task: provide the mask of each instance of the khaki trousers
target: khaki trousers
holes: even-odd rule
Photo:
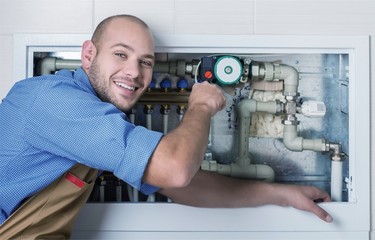
[[[16,210],[0,227],[0,239],[69,239],[71,235],[71,231],[75,220],[81,208],[86,202],[93,188],[98,172],[99,171],[80,164],[76,164],[67,172],[47,187],[29,199]]]

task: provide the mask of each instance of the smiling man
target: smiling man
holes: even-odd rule
[[[150,84],[155,59],[152,35],[148,27],[142,20],[130,15],[118,15],[107,18],[98,25],[91,40],[83,42],[81,60],[83,65],[75,71],[62,70],[53,75],[47,75],[26,79],[16,83],[0,105],[0,236],[5,239],[12,238],[32,239],[39,238],[65,239],[70,237],[71,229],[78,212],[85,203],[91,191],[99,170],[111,171],[119,178],[146,194],[157,191],[178,203],[201,207],[253,207],[268,204],[293,207],[313,213],[325,221],[332,222],[331,216],[313,201],[317,200],[330,201],[327,193],[315,187],[274,184],[229,178],[200,170],[207,144],[211,118],[225,106],[225,97],[217,86],[206,82],[193,85],[188,104],[188,108],[179,126],[166,135],[130,123],[125,113],[133,107]]]
[[[83,46],[82,61],[83,67],[88,76],[93,87],[103,101],[111,102],[123,111],[130,110],[148,86],[152,77],[152,72],[155,61],[154,56],[154,50],[152,38],[146,25],[140,21],[133,19],[125,23],[120,19],[116,19],[110,22],[111,27],[105,30],[101,28],[106,28],[109,23],[105,22],[99,25],[91,41],[84,42]],[[138,26],[140,23],[144,28]],[[138,36],[148,36],[141,38]]]

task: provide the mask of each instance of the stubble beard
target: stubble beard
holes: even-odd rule
[[[109,78],[108,80],[102,75],[96,59],[94,59],[90,67],[88,74],[92,86],[98,97],[101,101],[110,103],[114,105],[119,109],[122,111],[126,111],[129,109],[125,109],[111,96],[109,88]]]

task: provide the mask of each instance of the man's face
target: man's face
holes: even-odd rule
[[[135,104],[147,88],[150,83],[152,76],[152,72],[154,64],[154,52],[152,36],[149,31],[136,23],[121,19],[116,19],[111,22],[97,48],[97,53],[92,62],[88,72],[89,79],[99,97],[103,101],[110,102],[123,111],[129,111]]]

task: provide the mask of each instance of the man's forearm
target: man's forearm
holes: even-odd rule
[[[250,207],[254,207],[271,204],[282,206],[291,206],[297,209],[313,213],[321,219],[327,222],[332,222],[332,217],[326,211],[315,203],[316,200],[327,202],[331,200],[327,192],[312,186],[300,186],[288,184],[267,183],[265,182],[231,178],[208,172],[202,171],[198,171],[196,175],[187,187],[177,189],[161,189],[160,192],[170,198],[177,203],[199,207],[223,207],[227,208]]]
[[[187,187],[178,189],[162,189],[161,193],[169,197],[178,203],[200,207],[254,207],[267,204],[275,204],[282,205],[282,199],[277,199],[273,196],[274,186],[270,184],[262,182],[246,180],[236,179],[204,171],[198,171],[196,175]],[[272,198],[268,197],[272,194]]]
[[[191,180],[195,175],[199,168],[203,160],[205,151],[207,147],[211,118],[220,110],[225,106],[225,98],[220,90],[217,86],[206,83],[194,85],[192,92],[189,98],[189,106],[179,126],[166,135],[162,138],[150,160],[145,172],[143,179],[144,182],[163,188],[184,187],[189,184]]]

